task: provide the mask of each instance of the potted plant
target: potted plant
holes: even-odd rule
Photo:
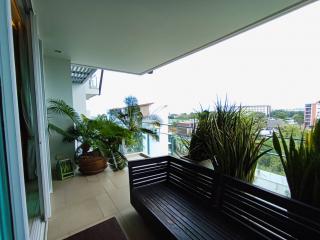
[[[90,119],[83,115],[79,115],[76,111],[62,100],[49,100],[50,105],[48,109],[48,113],[54,113],[66,116],[72,120],[73,124],[69,129],[65,130],[49,122],[49,130],[52,130],[64,136],[64,141],[72,142],[76,141],[79,145],[75,152],[75,159],[79,166],[79,171],[86,175],[95,174],[104,170],[107,166],[108,159],[113,158],[126,158],[119,152],[119,147],[122,142],[122,139],[130,139],[131,132],[108,119],[106,115],[99,116],[93,119]]]
[[[211,112],[207,111],[203,111],[198,114],[198,120],[197,125],[192,135],[190,143],[188,157],[193,160],[200,161],[210,159],[215,170],[223,174],[243,180],[247,182],[252,183],[254,179],[255,170],[259,159],[272,149],[262,150],[262,148],[267,139],[260,136],[261,127],[254,118],[247,115],[242,108],[233,105],[229,105],[227,101],[223,104],[218,100],[215,111]]]
[[[49,122],[49,129],[54,131],[64,136],[64,141],[75,142],[80,143],[75,152],[75,159],[79,166],[79,170],[84,174],[95,174],[104,170],[107,166],[107,160],[110,166],[114,171],[121,170],[127,166],[127,160],[121,148],[124,145],[131,146],[136,144],[138,134],[147,133],[158,140],[158,135],[154,130],[142,127],[142,121],[143,119],[153,126],[159,126],[160,122],[157,116],[151,115],[146,118],[143,117],[135,97],[130,96],[125,99],[126,107],[122,109],[117,109],[109,112],[109,116],[105,115],[100,115],[93,119],[90,119],[84,115],[79,115],[72,107],[68,105],[62,100],[50,100],[49,105],[48,112],[64,115],[70,119],[74,123],[69,129],[65,130]]]
[[[302,134],[299,144],[296,144],[296,139],[294,139],[292,133],[287,141],[279,127],[279,138],[275,132],[273,134],[273,144],[276,151],[279,156],[285,172],[291,194],[291,198],[295,199],[316,207],[320,208],[320,120],[318,120],[313,128],[307,134]]]

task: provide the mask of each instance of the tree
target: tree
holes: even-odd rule
[[[303,112],[299,112],[293,115],[293,117],[294,121],[298,123],[300,125],[302,125],[304,122],[304,116]]]
[[[271,112],[271,117],[279,119],[283,119],[284,120],[290,117],[289,113],[287,112],[289,111],[281,110],[275,110]]]
[[[266,128],[267,126],[267,118],[265,113],[259,112],[250,112],[249,111],[248,116],[253,119],[256,124],[262,128]]]
[[[158,116],[153,114],[148,116],[144,117],[140,109],[137,98],[133,96],[129,96],[125,98],[124,102],[126,106],[123,108],[109,110],[109,114],[110,118],[121,126],[129,130],[132,134],[130,139],[126,139],[125,145],[132,151],[141,149],[143,138],[143,134],[147,134],[154,138],[154,139],[158,140],[159,136],[154,127],[159,127],[161,120]],[[145,123],[147,123],[149,127],[144,127]]]

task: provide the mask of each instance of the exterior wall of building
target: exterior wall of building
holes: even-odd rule
[[[70,76],[70,60],[49,56],[45,56],[44,59],[45,89],[47,99],[61,99],[65,101],[69,105],[73,106],[72,83]],[[72,159],[74,155],[74,148],[75,148],[73,143],[66,143],[62,141],[63,137],[55,133],[51,133],[50,140],[50,149],[51,165],[55,168],[56,160],[58,159],[67,157]],[[49,121],[65,129],[71,126],[72,122],[70,120],[60,116],[49,116]]]
[[[314,126],[314,125],[319,118],[320,120],[320,102],[315,102],[317,103],[309,104],[305,104],[304,119],[305,127],[310,127]]]
[[[150,115],[150,105],[142,105],[144,106],[140,106],[140,110],[142,114],[144,117]]]
[[[86,93],[88,86],[89,81],[85,82],[87,83],[81,84],[77,84],[73,83],[72,86],[72,90],[73,106],[74,108],[79,114],[83,114],[87,115],[86,102]]]
[[[305,104],[304,117],[305,128],[306,127],[310,127],[311,125],[311,116],[312,104]]]
[[[269,105],[254,105],[252,106],[242,106],[243,109],[249,112],[259,112],[263,113],[268,117],[270,117],[271,111],[271,106]]]
[[[316,112],[315,117],[315,121],[319,119],[320,119],[320,103],[319,102],[315,104]],[[314,123],[315,125],[315,122]]]
[[[158,133],[159,137],[159,141],[156,140],[151,137],[146,136],[143,141],[144,149],[143,153],[147,154],[151,157],[161,156],[168,155],[169,148],[168,147],[169,142],[168,137],[168,116],[169,114],[167,108],[164,108],[160,111],[156,111],[155,114],[159,116],[162,120],[161,124],[162,124],[160,128]],[[148,112],[153,112],[157,109],[159,109],[159,106],[155,105],[149,105],[149,109]]]

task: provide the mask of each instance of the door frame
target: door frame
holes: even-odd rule
[[[12,27],[11,4],[10,0],[0,0],[0,69],[2,90],[1,94],[3,105],[3,119],[5,140],[6,156],[8,168],[8,172],[10,195],[12,210],[13,231],[15,239],[22,239],[29,240],[29,231],[27,211],[24,177],[22,154],[21,139],[18,105],[17,92],[14,57],[13,38]]]
[[[50,175],[48,170],[50,165],[50,160],[48,157],[48,151],[50,151],[48,148],[47,121],[47,113],[45,107],[45,98],[43,72],[42,49],[42,42],[39,40],[37,24],[37,19],[33,12],[29,12],[30,19],[32,51],[32,55],[33,73],[34,80],[32,88],[35,93],[36,120],[37,124],[38,144],[39,157],[37,161],[38,168],[38,172],[40,179],[41,196],[40,197],[42,201],[43,207],[42,211],[44,219],[46,222],[50,216],[51,218],[51,209],[50,192],[51,182]]]

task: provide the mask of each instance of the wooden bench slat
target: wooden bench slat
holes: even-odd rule
[[[132,204],[148,221],[152,222],[155,228],[163,239],[193,239],[197,240],[216,239],[273,239],[277,240],[284,239],[320,239],[320,210],[299,202],[279,195],[230,177],[217,174],[211,169],[169,156],[129,162],[130,199]]]

